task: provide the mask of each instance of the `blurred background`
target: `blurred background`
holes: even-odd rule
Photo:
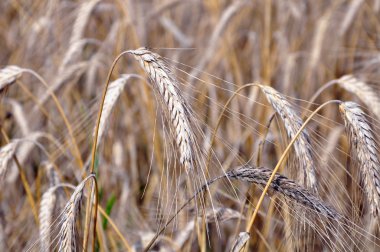
[[[115,57],[123,51],[143,47],[161,55],[179,81],[179,88],[192,111],[192,117],[200,149],[208,150],[212,134],[224,105],[234,92],[245,84],[254,82],[270,85],[285,96],[299,114],[307,115],[316,106],[308,102],[321,86],[351,73],[379,95],[380,71],[380,0],[336,0],[332,1],[274,0],[229,1],[219,0],[113,0],[70,1],[66,0],[1,0],[0,5],[0,68],[14,65],[25,70],[9,79],[3,71],[0,80],[9,84],[1,88],[0,124],[2,130],[1,147],[16,139],[20,140],[15,156],[17,160],[10,160],[0,189],[0,247],[2,251],[39,250],[39,215],[42,195],[55,183],[69,183],[75,186],[80,182],[91,153],[93,131],[106,78]],[[178,153],[170,132],[160,97],[150,88],[151,82],[132,56],[124,56],[117,64],[110,80],[115,80],[123,74],[135,74],[139,77],[129,79],[113,108],[104,138],[99,148],[96,164],[100,204],[133,250],[140,251],[169,218],[192,194],[185,185],[188,178],[178,162]],[[243,164],[263,165],[272,169],[289,141],[279,117],[268,124],[274,111],[256,86],[246,87],[231,103],[225,113],[213,147],[210,177],[220,175],[222,171]],[[338,108],[332,106],[322,111],[309,126],[320,182],[320,197],[342,212],[349,214],[358,226],[358,237],[367,236],[367,211],[362,198],[364,194],[359,181],[354,179],[354,189],[349,194],[343,181],[349,176],[346,168],[349,164],[349,148]],[[191,204],[178,216],[154,248],[161,251],[229,251],[255,204],[261,191],[242,183],[232,185],[229,181],[218,183],[212,191],[214,207],[223,210],[223,220],[217,225],[210,220],[206,242],[201,240],[195,228],[196,203]],[[292,251],[279,199],[274,208],[267,198],[250,239],[250,251]],[[99,224],[97,251],[127,251],[126,244],[102,215]],[[365,105],[357,96],[334,84],[319,95],[313,103],[322,103],[331,99],[352,100]],[[334,250],[329,230],[320,235],[313,233],[306,248],[311,251]],[[375,242],[367,241],[336,250],[376,250]],[[69,198],[62,191],[53,209],[55,220]],[[57,249],[58,222],[51,226],[51,251]],[[370,109],[363,106],[377,136],[378,123]],[[78,223],[78,241],[83,238],[83,227]],[[65,114],[72,129],[68,129],[57,102]],[[58,175],[55,182],[50,173],[52,166]],[[354,211],[346,206],[352,203],[360,210]],[[51,98],[51,91],[58,99]],[[204,207],[209,210],[210,201]]]

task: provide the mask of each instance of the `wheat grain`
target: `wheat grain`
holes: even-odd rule
[[[194,169],[195,159],[195,149],[194,144],[195,138],[190,123],[190,113],[187,105],[183,97],[181,96],[177,81],[166,64],[159,55],[144,48],[129,51],[139,62],[154,84],[153,86],[156,88],[163,99],[169,112],[172,125],[176,134],[176,140],[180,153],[180,161],[187,171]]]
[[[352,75],[345,75],[338,79],[337,82],[339,86],[352,93],[359,97],[359,98],[368,108],[370,110],[376,115],[379,120],[380,118],[380,99],[377,93],[366,83],[360,80],[354,76]]]
[[[350,102],[345,102],[340,104],[339,108],[345,122],[346,130],[350,143],[350,148],[355,158],[354,161],[358,164],[361,175],[364,181],[366,194],[370,205],[371,211],[374,216],[378,216],[380,209],[380,165],[377,152],[378,147],[375,141],[375,138],[363,111],[359,107],[356,103]]]
[[[315,172],[315,165],[313,159],[312,152],[312,148],[310,143],[308,131],[304,129],[298,137],[294,144],[294,148],[296,153],[296,157],[300,167],[303,169],[303,173],[298,171],[298,182],[302,184],[306,187],[311,189],[315,192],[317,192],[317,182]],[[259,86],[265,95],[267,99],[274,109],[280,116],[284,124],[287,134],[290,139],[293,139],[298,131],[302,127],[303,121],[283,95],[274,89],[268,86],[259,85]]]
[[[331,207],[327,205],[309,191],[291,180],[280,174],[276,174],[271,184],[270,185],[270,189],[283,195],[287,198],[293,200],[294,202],[316,211],[326,217],[333,219],[340,219],[341,215],[335,210]],[[244,166],[227,172],[226,177],[237,179],[243,181],[247,181],[255,184],[264,186],[268,181],[273,171],[269,169],[265,168],[255,168]]]

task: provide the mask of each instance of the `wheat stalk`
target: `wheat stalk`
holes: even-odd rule
[[[303,121],[293,108],[291,104],[287,101],[285,97],[277,91],[269,86],[259,85],[261,89],[266,96],[267,99],[274,109],[280,116],[284,124],[287,134],[290,139],[293,139],[302,125]],[[303,168],[303,172],[298,172],[298,182],[311,189],[315,192],[317,192],[317,182],[315,172],[315,167],[312,154],[312,149],[309,138],[309,135],[306,129],[301,132],[301,133],[295,142],[294,147],[299,165],[299,166]]]
[[[169,112],[172,125],[175,131],[176,137],[176,142],[180,151],[180,161],[187,171],[194,169],[195,159],[195,149],[194,145],[195,137],[191,128],[190,121],[190,114],[187,105],[178,88],[178,83],[168,67],[159,55],[144,48],[129,51],[139,62],[142,67],[149,76],[160,95],[163,99]]]
[[[350,92],[358,96],[361,101],[380,119],[380,99],[378,94],[366,83],[356,78],[355,76],[351,75],[346,75],[344,76],[343,76],[337,80],[338,85],[349,92]]]
[[[380,209],[380,165],[377,152],[378,148],[371,128],[366,118],[364,113],[356,103],[352,102],[345,102],[340,104],[339,108],[345,122],[346,130],[350,143],[351,152],[355,155],[355,160],[358,164],[360,172],[365,184],[365,189],[371,209],[371,211],[374,216],[378,216]]]
[[[19,66],[10,65],[0,70],[0,91],[2,90],[13,83],[15,80],[21,77],[23,70],[24,69],[17,67]]]

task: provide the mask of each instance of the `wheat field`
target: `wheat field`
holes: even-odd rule
[[[203,251],[380,251],[380,0],[288,0],[114,0],[38,0],[32,1],[2,0],[0,7],[0,251]]]

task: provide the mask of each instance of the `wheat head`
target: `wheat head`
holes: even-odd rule
[[[193,170],[195,162],[195,149],[194,145],[195,137],[190,124],[190,113],[187,105],[178,88],[178,83],[173,74],[159,55],[144,48],[129,51],[139,62],[141,66],[149,76],[160,95],[164,101],[167,109],[170,115],[170,119],[176,135],[176,142],[178,146],[180,154],[180,163],[185,167],[186,171]]]
[[[365,185],[365,189],[368,199],[370,205],[371,211],[374,216],[378,216],[380,208],[380,165],[377,152],[378,148],[371,128],[365,116],[364,112],[360,109],[359,105],[353,102],[342,102],[339,107],[340,111],[345,123],[346,129],[350,144],[351,152],[354,157],[355,163],[356,161]]]

